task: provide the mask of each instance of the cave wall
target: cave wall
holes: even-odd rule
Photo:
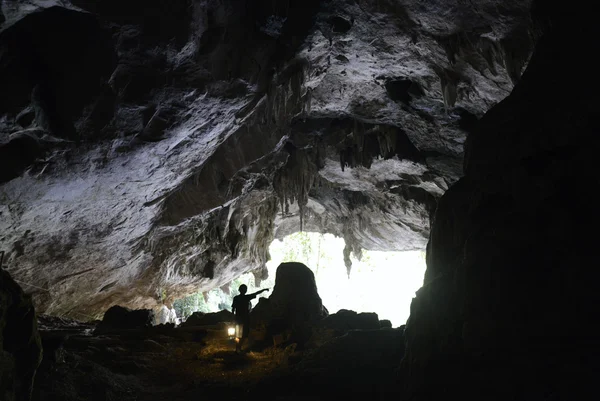
[[[0,244],[7,253],[9,271],[32,297],[39,312],[84,319],[97,318],[114,303],[146,309],[199,290],[217,288],[243,273],[258,269],[263,273],[271,240],[302,229],[334,233],[346,239],[344,255],[350,269],[350,254],[366,249],[403,251],[425,248],[429,234],[429,221],[438,199],[461,175],[464,139],[486,111],[505,97],[519,80],[536,38],[529,16],[529,1],[510,1],[499,7],[495,1],[456,2],[408,0],[256,1],[141,1],[18,0],[2,3],[0,24],[0,85],[4,91],[0,101]]]
[[[29,401],[31,397],[35,375],[42,358],[42,350],[41,339],[38,332],[36,314],[33,307],[31,297],[27,296],[7,272],[0,267],[0,396],[3,401]]]
[[[413,301],[406,329],[406,355],[403,360],[400,379],[405,399],[424,400],[453,398],[487,400],[545,400],[594,399],[599,345],[598,304],[598,274],[595,251],[597,236],[593,234],[600,218],[593,191],[598,182],[598,167],[594,159],[599,149],[597,80],[585,78],[594,75],[599,26],[588,18],[590,10],[580,2],[566,13],[562,8],[540,2],[534,4],[532,12],[543,34],[521,79],[509,96],[486,113],[468,139],[465,154],[465,175],[445,193],[438,204],[428,245],[425,284]]]

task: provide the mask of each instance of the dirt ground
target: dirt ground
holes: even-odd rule
[[[237,400],[283,401],[336,399],[360,395],[372,400],[386,399],[379,389],[380,385],[392,372],[388,365],[380,363],[382,356],[395,363],[400,358],[381,345],[381,341],[361,340],[359,336],[347,336],[322,347],[310,354],[294,352],[294,346],[239,353],[235,353],[235,343],[227,338],[224,326],[184,331],[177,329],[159,331],[154,329],[142,332],[126,332],[109,335],[94,336],[90,334],[74,333],[48,332],[42,332],[45,343],[45,356],[36,378],[33,401],[101,401],[216,400],[220,401]]]
[[[71,336],[54,354],[46,355],[37,376],[33,400],[40,400],[180,400],[195,399],[199,396],[215,395],[220,400],[239,399],[262,378],[280,367],[277,357],[266,352],[258,353],[254,352],[235,354],[235,344],[214,331],[201,341],[187,341],[163,335],[146,338],[135,336]]]

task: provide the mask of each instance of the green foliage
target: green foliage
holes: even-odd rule
[[[178,316],[186,318],[196,311],[207,313],[231,308],[233,297],[238,294],[238,287],[243,284],[248,285],[248,292],[252,293],[264,288],[274,289],[276,270],[281,262],[302,262],[314,272],[319,292],[324,303],[332,313],[342,308],[368,312],[372,311],[380,313],[380,318],[390,319],[396,325],[403,324],[408,316],[410,303],[415,291],[422,285],[423,275],[425,268],[425,252],[376,252],[364,251],[360,262],[352,255],[353,267],[351,277],[347,276],[343,258],[344,240],[333,235],[307,232],[299,232],[273,242],[269,249],[272,260],[267,263],[269,278],[260,282],[260,287],[256,287],[253,273],[247,273],[229,282],[229,295],[219,287],[210,291],[205,295],[200,292],[176,301],[174,305]]]
[[[194,311],[208,311],[208,308],[205,302],[204,297],[202,292],[198,292],[190,296],[176,300],[173,305],[178,317],[182,317],[186,320]]]

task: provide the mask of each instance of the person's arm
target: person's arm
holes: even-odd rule
[[[236,301],[234,298],[232,305],[232,313],[235,314],[236,306],[236,302],[234,301]]]
[[[263,289],[251,294],[248,295],[254,297],[266,291],[270,291],[269,290],[268,288],[264,289]]]

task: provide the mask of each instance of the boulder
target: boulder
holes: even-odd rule
[[[25,294],[19,286],[6,271],[0,268],[0,399],[4,401],[25,401],[30,399],[36,371],[41,361],[42,355],[41,341],[37,327],[37,322],[33,305],[29,296]]]
[[[381,328],[392,328],[392,324],[390,320],[384,319],[379,321],[380,327]]]
[[[299,343],[300,347],[311,337],[312,327],[315,323],[328,316],[327,309],[323,306],[322,301],[318,293],[316,283],[313,272],[304,264],[295,262],[281,263],[277,269],[275,284],[272,294],[268,299],[261,299],[252,312],[251,317],[252,325],[255,329],[255,341],[258,333],[264,333],[263,339],[267,341],[271,339],[277,344],[286,344],[293,342]]]
[[[99,323],[94,332],[94,334],[102,334],[115,331],[124,330],[141,329],[151,327],[155,319],[154,311],[148,309],[132,310],[121,306],[115,305],[108,309],[104,315],[103,320]]]
[[[336,313],[332,314],[320,321],[314,326],[310,344],[310,348],[316,348],[336,337],[342,336],[352,330],[378,330],[381,326],[377,314],[372,312],[358,313],[354,311],[342,309]]]
[[[370,312],[357,313],[356,311],[341,309],[336,313],[328,316],[320,322],[319,326],[333,329],[339,332],[346,332],[350,330],[363,330],[376,329],[380,328],[380,322],[376,313]]]
[[[234,322],[234,314],[227,310],[222,310],[215,313],[211,313],[195,312],[183,323],[179,326],[184,327],[205,326],[214,325],[225,322]]]

